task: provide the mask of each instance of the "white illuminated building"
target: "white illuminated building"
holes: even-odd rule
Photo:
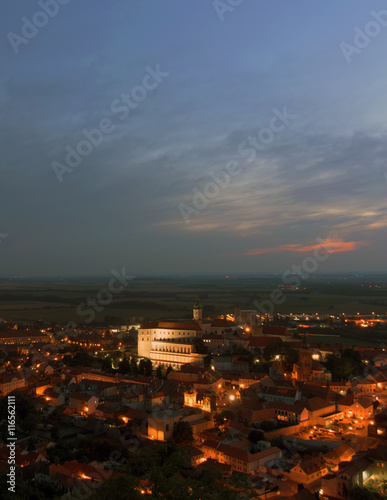
[[[194,343],[197,339],[202,338],[202,307],[197,297],[193,310],[193,320],[147,322],[142,324],[138,331],[138,356],[150,359],[155,366],[161,365],[165,367],[172,366],[175,370],[187,363],[193,363],[202,366],[205,355],[195,352],[195,348]]]

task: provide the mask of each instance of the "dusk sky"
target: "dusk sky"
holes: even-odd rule
[[[233,273],[252,272],[282,272],[302,262],[322,242],[332,241],[332,255],[318,266],[317,272],[348,271],[386,271],[387,185],[387,5],[385,1],[237,0],[68,0],[2,1],[0,21],[0,54],[1,160],[0,275],[49,276],[106,275],[114,268],[124,268],[131,274],[207,272]],[[51,4],[51,17],[41,13],[45,3]],[[86,137],[94,129],[94,146]],[[214,184],[213,175],[222,181],[222,188]]]

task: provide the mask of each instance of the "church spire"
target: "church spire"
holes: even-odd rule
[[[202,320],[202,306],[200,303],[199,296],[197,296],[196,299],[195,303],[193,307],[193,319],[196,320]]]

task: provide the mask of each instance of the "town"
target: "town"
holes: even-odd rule
[[[0,348],[1,434],[0,467],[4,473],[9,472],[9,423],[11,418],[16,435],[13,453],[14,480],[23,489],[20,498],[31,498],[36,487],[47,498],[114,498],[115,487],[132,491],[130,498],[219,498],[206,489],[214,488],[223,498],[245,498],[334,499],[386,497],[387,491],[387,346],[343,346],[333,337],[332,343],[314,342],[313,328],[331,329],[338,325],[367,330],[384,328],[387,317],[380,315],[340,315],[297,314],[277,315],[276,320],[288,326],[274,325],[274,317],[262,316],[254,309],[238,309],[214,318],[203,318],[203,306],[198,296],[193,300],[192,319],[147,321],[138,324],[102,327],[52,325],[42,321],[27,325],[4,322],[0,325]],[[190,496],[194,490],[199,496]]]

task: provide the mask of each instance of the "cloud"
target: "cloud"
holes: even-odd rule
[[[318,249],[324,250],[328,253],[339,253],[352,251],[362,245],[367,243],[363,241],[350,241],[346,242],[341,239],[336,237],[336,238],[319,239],[319,244],[311,244],[307,245],[299,244],[285,244],[274,247],[249,250],[245,255],[260,255],[270,253],[279,253],[283,252],[300,253],[310,253]]]

